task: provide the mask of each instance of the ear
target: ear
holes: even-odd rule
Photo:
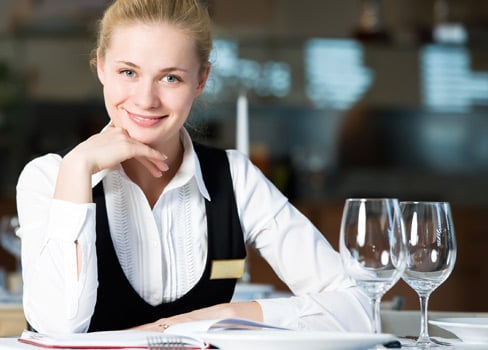
[[[199,80],[197,88],[196,96],[200,95],[202,92],[206,84],[206,82],[209,76],[211,67],[210,63],[208,63],[203,71],[200,73]]]
[[[102,85],[104,85],[105,76],[104,65],[104,56],[103,58],[99,51],[97,48],[97,58],[96,62],[97,70],[97,75],[99,80]]]

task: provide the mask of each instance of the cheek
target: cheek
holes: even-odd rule
[[[116,83],[109,80],[104,86],[104,96],[106,100],[113,104],[120,102],[127,98],[128,94],[127,89],[124,88],[123,84],[119,83]]]
[[[178,111],[182,114],[187,113],[190,109],[193,102],[195,96],[190,93],[186,90],[183,94],[182,91],[173,91],[175,93],[167,94],[164,99],[166,106],[170,106],[174,111]]]
[[[105,84],[103,87],[103,93],[105,105],[108,114],[113,123],[117,126],[123,127],[120,124],[121,118],[119,115],[121,111],[117,108],[127,99],[123,96],[127,96],[126,95],[123,90],[115,84]]]

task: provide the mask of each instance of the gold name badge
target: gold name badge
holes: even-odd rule
[[[245,259],[227,259],[225,260],[213,260],[212,262],[210,278],[211,280],[218,279],[230,279],[237,278],[235,279],[241,278],[244,272],[245,263]]]

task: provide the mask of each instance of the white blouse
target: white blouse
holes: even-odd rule
[[[266,299],[258,300],[263,310],[264,322],[296,329],[323,329],[357,331],[368,331],[370,326],[368,298],[345,276],[339,256],[322,235],[243,154],[233,150],[227,150],[238,211],[246,242],[264,258],[295,295],[289,298]],[[199,161],[187,132],[183,131],[181,135],[185,150],[182,165],[152,209],[140,188],[126,176],[121,166],[95,174],[92,179],[92,186],[103,180],[110,228],[116,252],[122,267],[132,286],[147,303],[154,305],[180,298],[197,283],[203,273],[207,251],[206,215],[204,201],[210,198],[201,174]],[[95,203],[80,204],[52,199],[61,158],[58,154],[47,154],[28,163],[21,173],[17,186],[17,206],[20,224],[18,234],[22,241],[22,255],[24,290],[23,305],[27,321],[40,332],[86,332],[96,303],[97,285],[97,259],[95,245]],[[78,279],[75,240],[82,246],[82,270]]]

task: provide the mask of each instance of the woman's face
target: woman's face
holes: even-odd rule
[[[130,136],[144,143],[160,149],[172,142],[178,142],[180,130],[187,118],[194,100],[202,91],[209,71],[200,74],[201,67],[197,58],[194,39],[172,25],[159,23],[150,25],[140,24],[117,27],[112,34],[111,42],[104,57],[97,56],[97,72],[103,87],[106,108],[113,124],[126,130]]]

